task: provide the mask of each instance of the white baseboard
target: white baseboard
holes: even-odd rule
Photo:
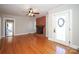
[[[18,34],[14,34],[14,36],[21,35],[25,35],[31,33],[36,33],[34,32],[30,32],[28,33],[24,33]]]
[[[79,46],[71,44],[70,45],[64,42],[57,40],[50,38],[48,38],[49,40],[60,43],[61,44],[68,46],[74,49],[79,50]]]
[[[79,50],[79,46],[75,45],[72,44],[72,45],[69,46],[75,49]]]
[[[34,32],[30,32],[28,33],[24,33],[14,34],[14,36],[25,35],[31,33],[36,33]],[[6,36],[1,36],[4,37]]]
[[[23,33],[19,34],[14,34],[14,36],[23,35],[28,34],[29,33]]]

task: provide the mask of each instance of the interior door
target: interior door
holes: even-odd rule
[[[64,12],[56,13],[55,16],[55,20],[56,24],[55,29],[55,36],[56,40],[60,41],[62,44],[63,42],[69,44],[70,39],[69,41],[70,37],[69,39],[70,31],[69,33],[70,25],[70,18],[69,14],[70,16],[69,11],[62,11]]]
[[[14,21],[12,20],[6,20],[5,25],[5,36],[13,36],[14,34]]]

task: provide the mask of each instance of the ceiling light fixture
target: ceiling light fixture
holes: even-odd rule
[[[38,9],[30,8],[29,7],[27,14],[29,16],[37,16],[35,15],[40,13],[36,10]]]

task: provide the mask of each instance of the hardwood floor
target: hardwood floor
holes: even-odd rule
[[[1,47],[0,52],[2,54],[62,54],[60,53],[67,54],[78,54],[79,52],[76,50],[66,46],[60,44],[52,41],[49,41],[45,36],[36,34],[27,34],[29,35],[24,35],[12,37],[7,37],[2,39]]]

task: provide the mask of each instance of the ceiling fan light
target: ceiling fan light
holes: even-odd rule
[[[30,10],[31,14],[33,11],[34,10]]]
[[[33,13],[29,13],[28,16],[34,16],[34,14]]]
[[[32,17],[34,14],[31,14]]]
[[[32,13],[27,14],[30,16],[31,14]]]

